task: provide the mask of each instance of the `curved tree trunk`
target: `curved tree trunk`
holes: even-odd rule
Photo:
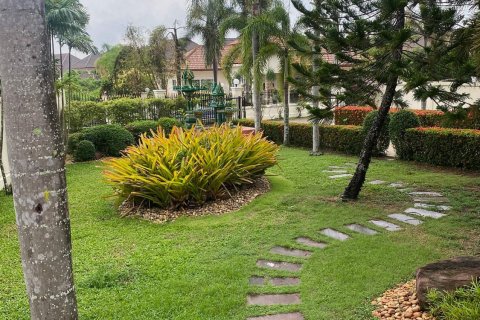
[[[78,319],[73,281],[70,230],[65,171],[65,158],[61,127],[55,101],[54,81],[49,57],[49,41],[46,28],[44,0],[1,0],[0,5],[0,71],[2,78],[7,143],[11,170],[13,191],[23,270],[30,306],[31,319]]]
[[[356,171],[349,184],[342,195],[342,200],[353,200],[357,199],[363,186],[372,156],[374,147],[377,143],[381,131],[386,122],[387,117],[395,95],[398,79],[398,74],[391,74],[387,82],[385,92],[383,96],[380,108],[377,116],[365,139]],[[400,8],[396,14],[396,22],[395,29],[398,31],[404,28],[405,24],[405,8]],[[400,44],[392,53],[392,63],[398,63],[401,61],[403,48],[403,44]]]

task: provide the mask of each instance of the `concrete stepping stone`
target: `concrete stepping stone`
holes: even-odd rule
[[[272,278],[256,276],[254,276],[249,279],[249,284],[252,285],[263,286],[267,285],[278,286],[286,286],[299,285],[301,281],[300,278],[292,277],[276,277]]]
[[[382,180],[376,180],[368,182],[368,184],[374,185],[378,185],[385,184],[386,182]]]
[[[252,294],[247,296],[247,305],[261,305],[265,306],[270,305],[286,305],[299,304],[301,303],[300,294],[295,293],[293,294]]]
[[[345,241],[349,239],[350,237],[348,235],[338,231],[330,228],[328,228],[321,230],[320,233],[328,237],[332,238],[336,240]]]
[[[397,182],[389,184],[389,187],[396,188],[402,188],[406,186],[402,183],[400,182]]]
[[[312,247],[317,248],[323,249],[323,248],[327,247],[327,244],[320,242],[315,241],[308,238],[302,237],[300,237],[296,239],[296,241],[297,243]]]
[[[436,192],[410,192],[409,194],[413,196],[418,196],[435,197],[442,197],[444,196],[440,193]]]
[[[294,312],[296,313],[287,313],[271,315],[262,316],[256,317],[252,317],[246,319],[248,320],[304,320],[304,318],[302,314],[298,312]]]
[[[353,175],[351,174],[341,174],[337,175],[329,176],[330,179],[336,179],[349,177],[353,177]]]
[[[330,166],[327,168],[332,169],[346,169],[346,167],[344,166]]]
[[[386,221],[380,220],[370,220],[371,223],[377,226],[385,229],[392,232],[401,230],[402,229],[401,227],[397,225]]]
[[[403,214],[391,214],[387,216],[393,219],[404,223],[413,225],[417,226],[423,223],[423,221],[419,220],[407,215]]]
[[[405,210],[405,213],[416,215],[424,217],[435,218],[433,219],[438,219],[445,216],[446,214],[441,213],[424,209],[416,208],[409,208]]]
[[[448,199],[443,197],[422,197],[420,198],[413,198],[414,203],[415,202],[424,203],[441,203],[448,202]]]
[[[276,254],[294,257],[305,258],[309,258],[312,254],[312,252],[304,250],[297,249],[293,249],[278,246],[274,247],[270,250],[271,253]]]
[[[430,209],[434,209],[442,211],[447,211],[452,209],[452,207],[451,206],[441,205],[430,204],[420,203],[415,203],[414,206],[416,208]]]
[[[372,229],[366,227],[362,225],[356,224],[349,224],[351,225],[347,225],[346,228],[359,233],[367,235],[374,235],[378,233],[378,232]]]
[[[300,271],[302,267],[302,265],[297,263],[292,263],[279,261],[259,260],[257,262],[257,266],[262,268],[266,268],[276,270],[278,270],[296,272]]]
[[[324,170],[321,172],[326,173],[331,173],[342,174],[346,174],[347,172],[347,170]]]

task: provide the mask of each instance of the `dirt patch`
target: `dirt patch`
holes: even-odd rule
[[[428,320],[435,320],[435,318],[427,312],[421,311],[416,294],[415,279],[387,291],[380,297],[372,301],[372,305],[376,306],[376,310],[371,313],[377,319],[385,320],[394,319],[405,319]]]
[[[131,203],[125,202],[119,207],[120,214],[123,216],[134,216],[149,220],[155,223],[163,223],[168,221],[172,221],[179,217],[184,216],[220,215],[236,211],[254,200],[254,199],[270,190],[270,183],[266,177],[261,177],[254,182],[253,184],[246,186],[240,190],[234,192],[230,191],[232,197],[225,199],[221,199],[208,202],[201,206],[197,207],[172,210],[153,207],[149,208],[145,207],[133,206]]]

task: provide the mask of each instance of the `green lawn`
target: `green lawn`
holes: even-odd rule
[[[392,286],[413,276],[416,268],[430,261],[455,255],[480,253],[480,187],[478,175],[393,161],[374,160],[368,177],[393,182],[402,181],[421,190],[439,191],[448,196],[454,208],[446,218],[430,220],[418,227],[405,227],[403,231],[393,233],[383,232],[375,236],[364,236],[350,232],[342,226],[349,223],[364,223],[371,218],[384,217],[388,214],[402,212],[412,203],[408,195],[385,187],[366,185],[360,200],[354,203],[343,203],[337,200],[348,180],[331,180],[323,171],[330,165],[340,165],[357,159],[336,154],[310,158],[306,150],[282,149],[280,166],[270,170],[273,190],[239,211],[221,216],[182,218],[167,224],[160,225],[132,218],[120,218],[116,213],[110,189],[102,180],[100,163],[68,165],[68,177],[72,227],[74,270],[81,319],[244,319],[249,316],[281,311],[301,311],[307,320],[330,319],[370,319],[370,299]],[[21,268],[12,198],[0,197],[0,319],[28,319],[28,307]],[[259,270],[255,265],[258,258],[279,259],[268,252],[273,245],[281,245],[302,248],[293,241],[299,235],[329,242],[327,249],[315,251],[312,257],[306,261],[300,274],[302,285],[291,288],[251,288],[248,283],[250,275],[285,275],[289,273]],[[252,292],[301,292],[302,305],[297,306],[271,307],[246,307],[246,295]],[[325,238],[317,231],[326,227],[336,228],[353,236],[347,242],[337,242]],[[299,258],[281,259],[296,262]]]

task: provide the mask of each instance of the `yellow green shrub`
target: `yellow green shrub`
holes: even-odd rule
[[[229,191],[244,185],[253,183],[255,179],[263,175],[266,169],[273,166],[277,163],[278,147],[273,143],[268,141],[259,134],[243,136],[241,128],[232,129],[224,126],[199,131],[194,128],[186,131],[180,128],[175,127],[168,138],[160,128],[150,139],[143,135],[138,146],[131,146],[125,152],[123,157],[106,161],[107,168],[104,174],[108,181],[113,187],[117,195],[136,204],[146,204],[159,206],[165,208],[174,208],[199,205],[209,200],[228,196]]]

